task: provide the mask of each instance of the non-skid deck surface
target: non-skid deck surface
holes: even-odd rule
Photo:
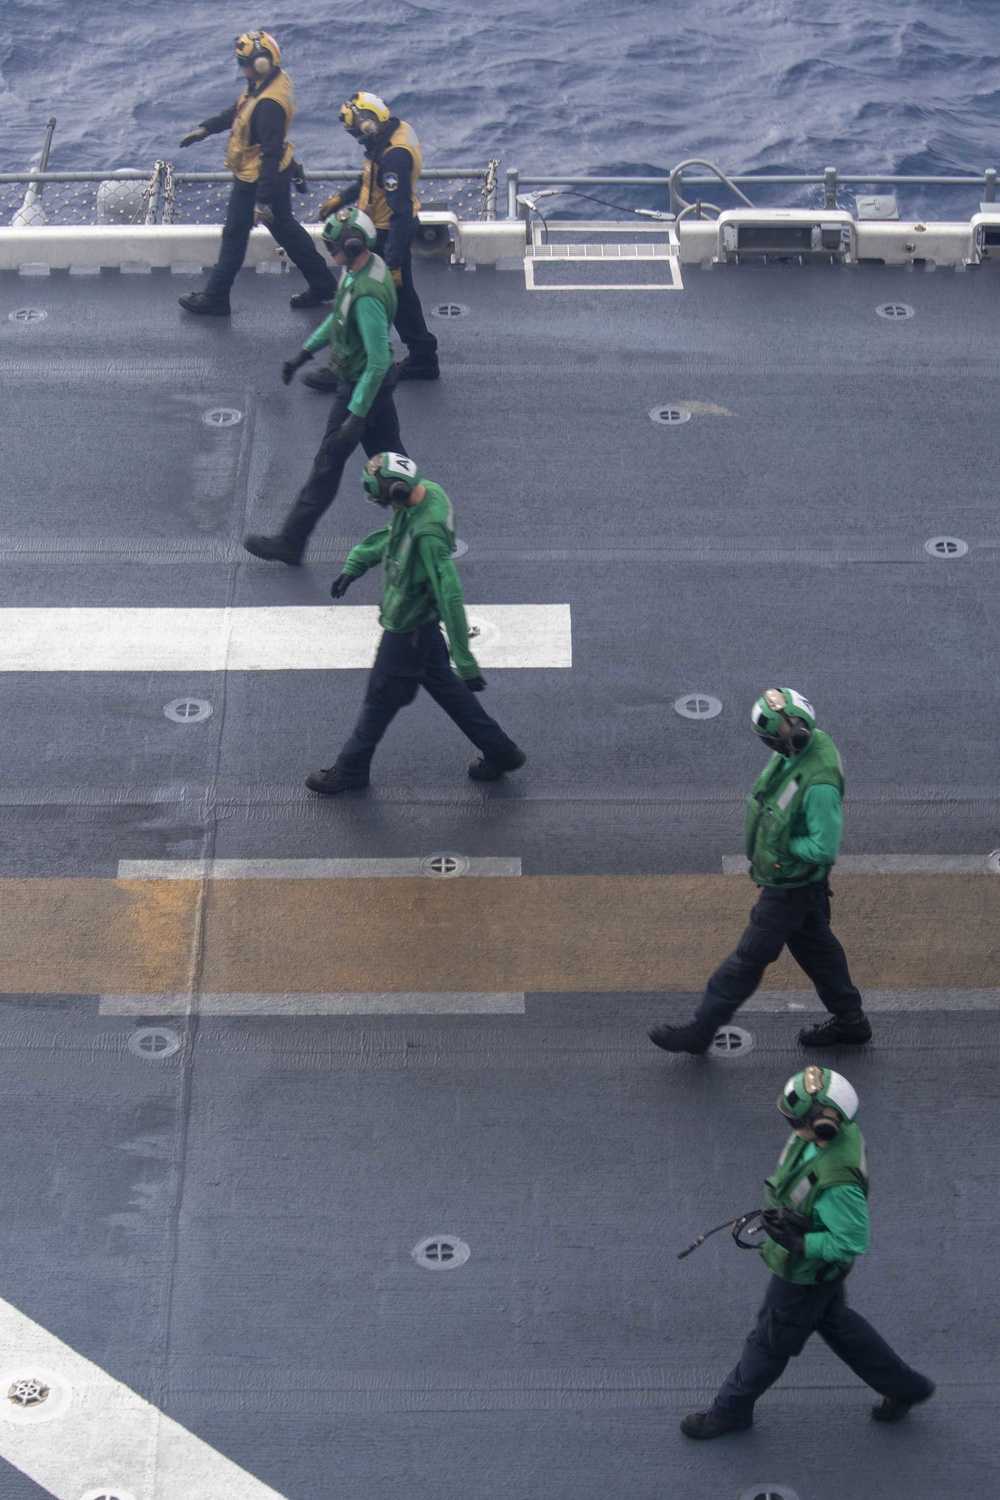
[[[359,705],[375,578],[355,584],[334,624],[327,589],[350,544],[378,524],[352,468],[300,571],[250,560],[239,538],[276,525],[308,469],[327,403],[276,373],[314,322],[286,305],[298,279],[243,274],[231,323],[186,317],[174,299],[195,282],[172,276],[0,277],[0,312],[41,307],[44,321],[0,321],[3,486],[0,492],[0,688],[3,694],[0,1059],[3,1081],[0,1492],[5,1500],[106,1494],[132,1500],[391,1500],[456,1492],[477,1500],[711,1499],[782,1482],[805,1500],[992,1495],[991,1415],[997,1399],[994,1214],[997,1180],[984,1129],[995,1095],[1000,882],[987,857],[1000,847],[995,277],[867,268],[686,268],[683,293],[529,293],[517,272],[418,267],[424,304],[461,303],[468,315],[438,320],[443,380],[397,392],[407,450],[452,495],[466,552],[458,563],[481,643],[489,708],[529,754],[523,772],[487,787],[465,777],[472,749],[426,696],[400,715],[378,755],[370,793],[320,801],[302,786],[306,771],[332,762]],[[783,683],[809,694],[846,760],[845,854],[904,857],[834,877],[834,917],[871,1004],[875,1044],[831,1059],[858,1087],[873,1169],[873,1250],[850,1280],[853,1302],[940,1387],[935,1401],[895,1429],[868,1421],[869,1393],[816,1341],[760,1406],[754,1432],[705,1446],[681,1438],[677,1418],[706,1400],[735,1357],[765,1282],[763,1268],[720,1236],[684,1263],[674,1255],[702,1229],[753,1205],[782,1141],[772,1099],[802,1058],[795,1030],[819,1008],[785,962],[741,1017],[753,1050],[699,1061],[666,1058],[644,1039],[651,1021],[682,1014],[740,929],[753,889],[722,866],[740,847],[743,797],[762,760],[747,719],[755,695]],[[429,1272],[410,1253],[421,1240],[451,1234],[471,1248],[464,1266]],[[30,1376],[50,1383],[45,1402],[19,1412],[6,1390]],[[674,702],[702,696],[723,704],[712,718],[683,718]],[[962,557],[932,557],[924,543],[945,535],[969,544]],[[673,403],[691,420],[664,428],[648,412]],[[891,300],[916,309],[904,322],[875,315]]]

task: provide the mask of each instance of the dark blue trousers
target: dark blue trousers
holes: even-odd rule
[[[810,1335],[815,1331],[847,1366],[880,1395],[909,1404],[927,1395],[930,1380],[907,1365],[863,1317],[847,1306],[843,1279],[816,1285],[798,1285],[773,1275],[755,1324],[747,1338],[739,1360],[718,1391],[712,1409],[736,1420],[751,1421],[755,1401],[780,1377],[790,1359],[800,1354]]]
[[[504,761],[516,751],[516,745],[482,707],[478,697],[453,671],[440,621],[434,620],[409,633],[384,632],[368,682],[364,703],[353,732],[337,756],[336,766],[339,771],[355,773],[368,771],[377,745],[399,710],[413,701],[422,685],[487,760]]]
[[[218,259],[205,286],[205,295],[227,300],[234,280],[243,264],[253,223],[257,184],[234,178],[226,213]],[[269,232],[305,277],[309,285],[332,297],[336,284],[332,269],[315,246],[310,236],[293,215],[290,198],[290,168],[280,175],[271,206],[275,218]]]
[[[349,404],[355,388],[350,382],[340,382],[336,387],[325,430],[308,478],[296,498],[281,528],[280,535],[301,557],[312,531],[335,497],[346,465],[357,445],[346,442],[339,437],[339,430],[349,414]],[[392,393],[398,382],[398,372],[390,366],[366,416],[360,443],[367,457],[386,451],[407,455],[400,434],[398,417]]]
[[[696,1020],[717,1029],[726,1024],[737,1009],[758,988],[767,966],[777,960],[785,946],[815,986],[820,1000],[831,1013],[846,1021],[858,1020],[862,1012],[862,997],[852,982],[844,949],[830,927],[830,892],[827,880],[797,888],[761,888],[749,922],[736,948],[712,975],[696,1011]]]
[[[394,321],[394,327],[401,341],[406,345],[408,353],[417,363],[434,365],[437,359],[437,340],[427,327],[420,301],[413,282],[411,249],[412,237],[417,227],[414,219],[400,267],[402,285],[397,288],[397,309]],[[389,229],[377,231],[376,249],[378,254],[384,257],[389,235]]]

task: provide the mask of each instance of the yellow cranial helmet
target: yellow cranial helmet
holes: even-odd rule
[[[268,73],[275,67],[280,65],[281,57],[280,49],[275,39],[266,31],[258,29],[240,35],[236,40],[235,46],[236,58],[239,65],[252,68],[258,75],[262,76]]]
[[[341,106],[340,115],[341,122],[350,133],[359,139],[375,135],[390,118],[391,112],[387,104],[380,96],[360,90]]]

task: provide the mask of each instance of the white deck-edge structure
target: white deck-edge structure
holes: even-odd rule
[[[51,270],[174,268],[190,272],[193,266],[211,266],[217,259],[222,225],[156,225],[46,226],[0,227],[0,269],[40,276]],[[897,265],[921,263],[963,267],[983,260],[982,225],[1000,225],[1000,205],[989,205],[966,221],[858,221],[851,229],[855,260]],[[529,243],[529,228],[521,218],[466,222],[447,210],[421,213],[421,223],[446,225],[452,238],[452,262],[521,268]],[[693,265],[726,258],[720,242],[724,227],[712,219],[685,218],[674,224],[681,264]],[[284,255],[266,229],[253,230],[245,263],[249,266],[283,262]],[[752,217],[760,219],[833,217],[818,210],[759,210]],[[636,220],[607,221],[609,233],[636,228]],[[306,228],[318,243],[322,226],[308,223]],[[747,211],[735,211],[725,217],[732,222]]]

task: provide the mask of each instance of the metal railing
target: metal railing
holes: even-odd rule
[[[913,187],[979,188],[982,202],[997,202],[997,169],[990,168],[978,175],[959,176],[870,173],[842,173],[831,167],[814,174],[730,174],[727,181],[739,188],[758,188],[764,186],[823,187],[824,208],[837,209],[837,196],[839,188],[904,186]],[[667,175],[649,176],[596,175],[576,176],[527,175],[512,167],[506,170],[507,216],[511,219],[526,216],[518,199],[528,190],[612,188],[623,191],[632,188],[663,190],[664,211],[677,212],[686,205],[677,195],[677,184],[682,182],[684,188],[719,187],[719,174],[678,178],[676,169]]]
[[[0,225],[17,226],[91,224],[220,224],[232,178],[228,172],[177,172],[171,163],[159,161],[149,170],[128,169],[111,172],[52,172],[40,170],[0,174]],[[682,193],[724,183],[746,201],[741,189],[821,188],[824,208],[835,210],[840,189],[923,188],[978,189],[979,201],[997,202],[997,168],[975,175],[946,175],[840,173],[835,167],[814,174],[721,174],[684,176],[684,168],[693,163],[682,163],[669,174],[652,176],[594,175],[562,176],[523,174],[514,166],[506,170],[507,219],[527,218],[526,193],[555,197],[558,189],[584,199],[596,196],[591,190],[612,189],[619,195],[637,191],[648,197],[654,189],[662,208],[640,208],[627,204],[604,204],[608,208],[658,217],[660,213],[700,212],[711,205],[689,202]],[[450,209],[461,219],[494,220],[498,211],[499,160],[492,158],[486,167],[431,168],[422,173],[421,190],[426,208]],[[357,168],[324,167],[306,173],[307,191],[296,203],[297,216],[308,222],[317,217],[319,205],[339,184],[357,179]]]
[[[0,225],[23,227],[51,225],[138,224],[178,224],[213,225],[222,223],[233,176],[228,172],[177,172],[171,164],[159,160],[150,171],[131,169],[109,172],[59,172],[37,171],[0,174]],[[420,187],[425,207],[448,209],[465,219],[496,219],[499,160],[493,160],[485,167],[428,169],[421,174]],[[298,218],[310,223],[318,216],[319,206],[340,184],[357,180],[358,169],[329,167],[306,172],[307,191],[304,195],[292,194]]]

